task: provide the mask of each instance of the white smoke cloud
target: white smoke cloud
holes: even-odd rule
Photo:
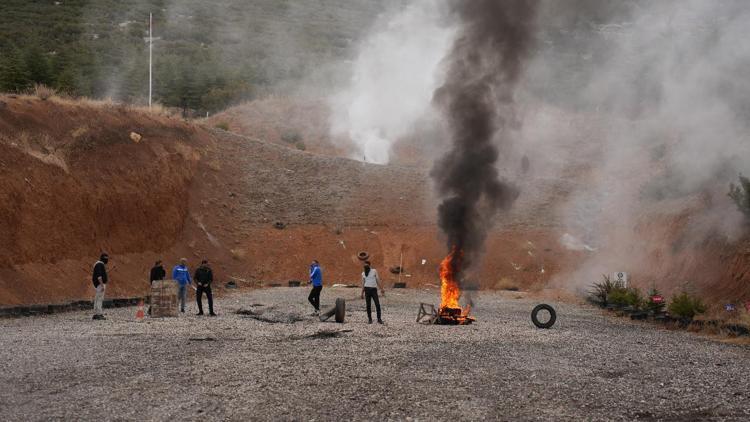
[[[330,99],[332,111],[331,128],[333,137],[344,136],[350,138],[360,151],[353,158],[383,164],[388,163],[391,145],[400,138],[408,135],[418,121],[432,114],[431,100],[434,91],[441,83],[439,64],[449,49],[456,31],[447,19],[443,2],[438,0],[418,0],[395,13],[384,17],[362,44],[357,57],[352,63],[350,79],[343,90],[334,94]]]
[[[545,2],[548,12],[540,22],[543,32],[538,53],[528,70],[523,101],[528,104],[524,128],[525,147],[537,176],[553,177],[577,181],[558,210],[565,230],[597,250],[574,277],[566,277],[588,285],[601,274],[642,268],[658,249],[665,259],[687,244],[696,244],[710,236],[722,236],[729,241],[740,229],[739,213],[727,195],[728,185],[741,172],[750,173],[750,143],[748,137],[750,110],[750,86],[746,76],[750,67],[750,45],[746,40],[746,28],[750,27],[750,10],[743,1],[714,2],[707,0],[649,2],[636,0],[618,2],[615,14],[610,2],[562,1],[574,5],[568,13],[555,2]],[[652,230],[643,230],[643,224],[658,215],[690,216],[685,228],[677,224],[669,229],[681,239],[678,245],[659,243],[673,241],[653,234],[665,228],[656,224]],[[529,122],[543,123],[544,127],[529,127]]]

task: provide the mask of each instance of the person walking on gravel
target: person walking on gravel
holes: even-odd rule
[[[310,267],[310,271],[309,284],[312,284],[312,289],[308,297],[308,301],[311,303],[314,308],[314,312],[313,315],[319,315],[320,309],[320,296],[323,284],[322,283],[322,271],[319,264],[318,260],[313,260]]]
[[[181,258],[180,262],[181,263],[174,267],[172,274],[172,278],[177,282],[179,287],[178,294],[181,312],[184,314],[187,300],[187,288],[191,283],[191,279],[189,270],[187,266],[187,258]]]
[[[196,294],[196,298],[198,309],[197,315],[203,315],[202,298],[204,292],[206,293],[209,310],[209,316],[216,316],[213,310],[213,301],[211,288],[211,284],[213,280],[213,274],[207,260],[203,260],[197,270],[195,271],[194,278],[197,285]]]
[[[166,272],[162,264],[162,260],[157,260],[152,268],[151,268],[149,277],[150,281],[150,285],[153,286],[153,281],[159,281],[164,280],[166,276]],[[151,303],[148,309],[148,315],[151,315]]]
[[[380,280],[377,272],[371,265],[369,261],[365,261],[364,269],[362,273],[362,279],[363,287],[361,297],[366,299],[366,309],[369,323],[372,324],[371,303],[374,302],[376,310],[377,320],[378,324],[383,324],[378,295],[378,288],[380,288],[382,295],[385,296],[384,290],[380,284]]]
[[[106,286],[108,279],[106,266],[109,257],[107,253],[102,253],[99,259],[95,264],[93,268],[92,281],[95,288],[94,311],[93,320],[105,320],[102,309]]]

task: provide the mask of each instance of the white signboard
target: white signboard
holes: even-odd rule
[[[615,272],[612,276],[611,280],[616,284],[624,288],[628,287],[629,276],[627,272]]]

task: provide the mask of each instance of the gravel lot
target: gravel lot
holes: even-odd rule
[[[421,326],[414,322],[419,302],[436,302],[437,290],[390,290],[384,304],[386,326],[368,325],[357,289],[324,288],[322,300],[327,307],[337,297],[347,298],[347,324],[321,323],[309,315],[305,288],[275,288],[235,293],[218,301],[219,318],[195,317],[195,304],[183,318],[135,322],[133,308],[109,310],[107,321],[94,322],[86,312],[0,321],[0,412],[3,420],[136,420],[482,420],[749,420],[750,412],[750,347],[725,344],[690,334],[605,316],[598,310],[557,303],[558,321],[551,331],[534,328],[528,315],[535,302],[517,293],[478,293],[475,298],[476,323],[471,326]],[[258,318],[234,314],[240,308],[253,310]]]

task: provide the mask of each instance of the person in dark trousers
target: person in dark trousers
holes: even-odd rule
[[[166,276],[166,272],[164,268],[161,260],[157,260],[152,268],[151,268],[149,277],[151,286],[152,286],[154,281],[164,280]],[[151,315],[151,304],[149,304],[148,315]]]
[[[309,284],[312,284],[312,289],[308,297],[308,301],[311,303],[314,308],[313,315],[319,315],[320,309],[320,296],[323,284],[322,283],[322,271],[319,263],[317,260],[313,260],[310,267],[310,271]]]
[[[185,311],[187,299],[187,288],[191,283],[190,273],[187,264],[187,258],[181,258],[180,263],[173,268],[172,277],[178,284],[178,297],[180,304],[180,309],[183,314]]]
[[[371,302],[374,302],[376,309],[377,321],[379,324],[383,324],[381,316],[381,310],[378,295],[378,289],[379,287],[384,297],[385,295],[384,289],[380,285],[380,280],[377,272],[371,265],[369,261],[365,261],[364,269],[362,275],[362,279],[363,287],[361,297],[366,299],[366,309],[369,323],[372,324]]]
[[[108,279],[106,266],[108,262],[109,258],[107,253],[102,253],[99,259],[95,264],[93,268],[92,281],[95,288],[94,311],[93,320],[105,320],[102,309],[106,286]]]
[[[213,301],[211,288],[211,284],[213,280],[213,274],[207,260],[203,260],[200,266],[195,270],[194,279],[197,285],[196,296],[198,311],[197,315],[203,315],[202,298],[203,293],[206,292],[209,310],[209,316],[216,316],[213,310]]]

